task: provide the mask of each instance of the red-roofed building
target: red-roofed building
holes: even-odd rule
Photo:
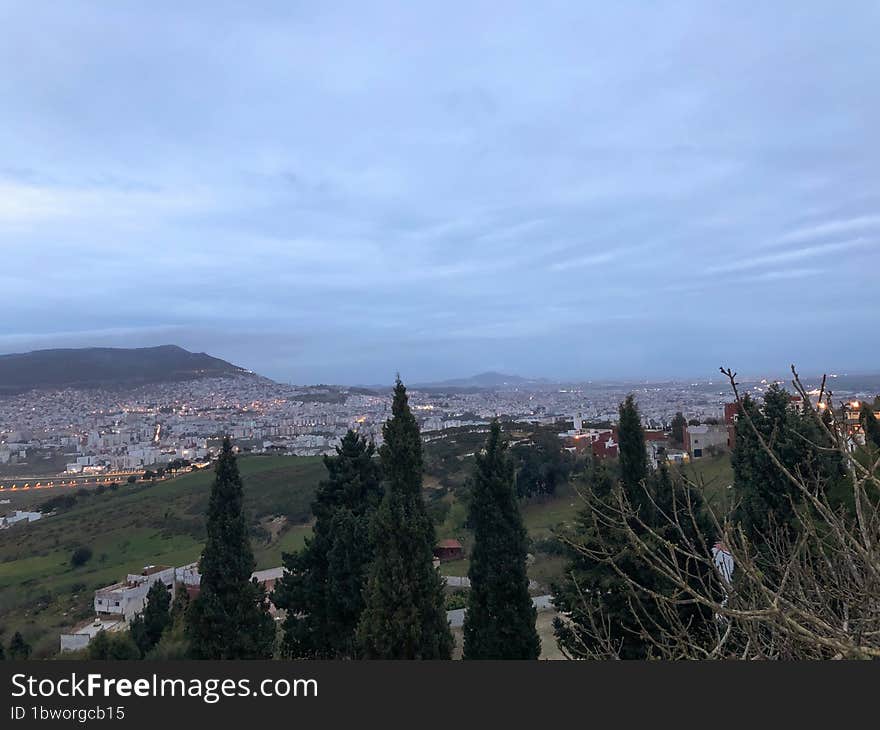
[[[617,458],[619,454],[618,442],[613,431],[609,430],[601,434],[593,441],[592,446],[593,454],[600,459],[611,458]]]
[[[442,562],[445,562],[464,558],[464,550],[462,545],[458,540],[452,539],[446,539],[438,542],[434,548],[433,553],[436,558]]]

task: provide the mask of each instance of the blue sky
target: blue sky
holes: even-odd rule
[[[487,370],[563,378],[713,375],[721,362],[745,372],[782,371],[793,361],[804,370],[879,370],[877,337],[880,308],[880,58],[876,44],[880,5],[860,2],[444,3],[0,2],[0,285],[5,303],[0,353],[61,346],[175,344],[218,355],[279,379],[301,382],[388,382],[398,369],[409,381],[456,377]]]

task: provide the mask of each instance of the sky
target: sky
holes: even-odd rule
[[[445,379],[493,370],[526,376],[571,379],[713,376],[722,363],[749,374],[784,372],[792,361],[804,371],[880,371],[880,58],[876,43],[880,6],[872,2],[398,2],[0,2],[0,290],[4,298],[0,353],[62,347],[177,345],[215,355],[285,382],[375,383]]]

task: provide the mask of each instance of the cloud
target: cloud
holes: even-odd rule
[[[780,244],[786,244],[807,241],[817,238],[871,228],[880,227],[880,215],[866,215],[847,219],[835,220],[796,229],[782,236],[776,242]]]
[[[161,216],[191,212],[207,204],[206,199],[190,190],[177,192],[132,189],[123,184],[112,187],[99,187],[87,185],[80,187],[47,186],[0,180],[0,233],[5,229],[25,230],[44,224],[77,219],[91,223],[123,219],[135,221],[154,216]]]
[[[852,239],[803,247],[770,254],[753,256],[743,259],[712,267],[706,270],[706,274],[715,274],[736,272],[781,263],[785,263],[852,250],[853,249],[877,245],[877,240],[861,237]],[[829,267],[833,266],[833,262],[829,262]]]
[[[641,368],[693,373],[712,354],[732,347],[746,322],[753,331],[755,368],[801,341],[779,324],[809,316],[835,326],[836,353],[857,353],[847,342],[860,336],[849,299],[832,287],[802,286],[821,275],[850,282],[863,313],[880,311],[874,275],[880,262],[880,141],[879,66],[871,62],[878,11],[866,5],[838,14],[811,0],[799,4],[797,25],[787,9],[768,2],[744,14],[734,5],[517,4],[500,16],[492,4],[309,6],[270,1],[251,7],[193,1],[161,13],[130,4],[60,6],[48,17],[25,3],[4,5],[0,19],[11,32],[0,47],[2,169],[0,173],[0,282],[9,348],[67,343],[190,343],[285,379],[383,381],[398,368],[425,380],[505,364],[509,371],[606,374]],[[669,332],[681,324],[690,334],[672,347]]]

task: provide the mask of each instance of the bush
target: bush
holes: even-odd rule
[[[82,566],[90,560],[92,556],[92,549],[86,546],[82,546],[75,549],[72,554],[70,560],[71,564],[74,568]]]
[[[70,494],[65,494],[51,498],[38,507],[39,511],[43,513],[49,513],[55,511],[60,511],[73,507],[76,503],[76,498]]]
[[[445,598],[445,607],[447,611],[459,609],[467,607],[468,599],[468,591],[454,591],[447,594]]]
[[[103,630],[98,632],[94,639],[90,642],[86,650],[87,658],[91,660],[137,660],[141,658],[140,651],[131,637],[130,632],[123,632],[111,634]]]

